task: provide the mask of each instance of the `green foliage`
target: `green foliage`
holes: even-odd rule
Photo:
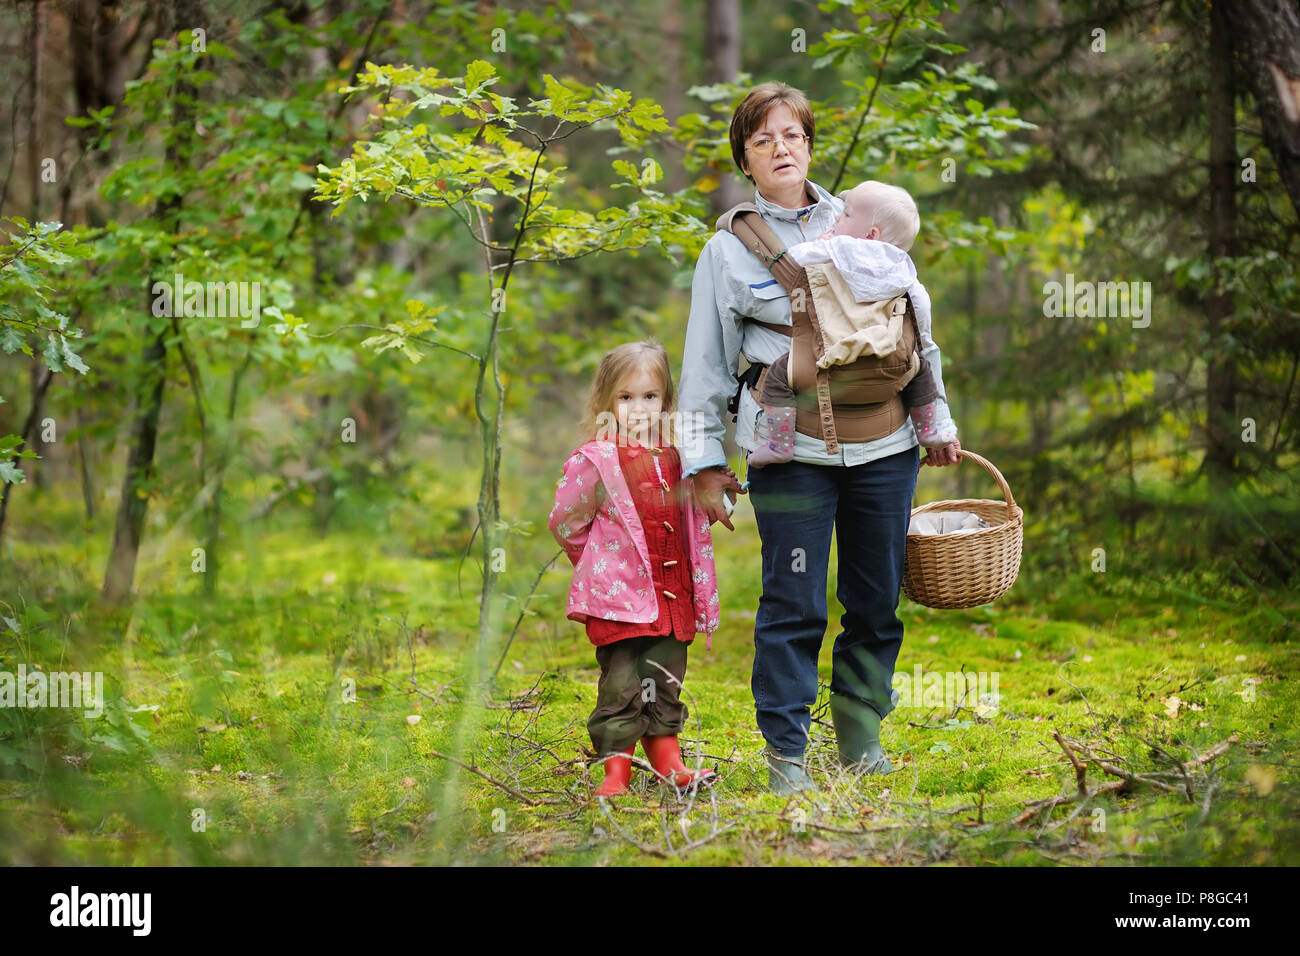
[[[1036,128],[1012,107],[988,103],[999,96],[998,84],[970,60],[946,67],[967,48],[949,40],[940,17],[955,5],[945,2],[918,3],[905,0],[883,3],[859,1],[821,3],[820,8],[839,22],[852,23],[853,29],[830,29],[808,51],[814,67],[840,88],[836,96],[823,100],[809,98],[817,125],[812,158],[813,178],[834,192],[870,178],[906,186],[915,194],[925,191],[922,240],[934,252],[929,265],[947,259],[959,264],[987,262],[988,258],[1036,246],[1035,233],[983,216],[973,220],[963,209],[971,175],[984,179],[1021,171],[1044,153],[1015,135]],[[712,191],[733,166],[727,128],[735,108],[754,83],[748,73],[731,83],[692,87],[688,93],[710,105],[710,112],[684,114],[673,133],[686,148],[685,167],[699,176],[693,186],[702,192]]]
[[[52,710],[0,710],[0,741],[0,831],[6,862],[99,863],[175,864],[652,863],[587,796],[601,772],[579,760],[596,688],[590,646],[554,602],[536,602],[515,643],[487,723],[457,751],[454,730],[473,697],[457,674],[470,642],[472,602],[456,599],[457,554],[432,560],[375,555],[370,534],[337,534],[324,541],[289,526],[243,544],[238,595],[212,611],[174,591],[150,594],[135,608],[132,635],[105,645],[85,639],[115,625],[90,603],[94,588],[79,584],[39,607],[5,608],[0,669],[13,670],[20,658],[121,673],[129,646],[134,689],[113,685],[103,719]],[[810,750],[818,799],[793,805],[768,794],[750,693],[755,527],[744,505],[737,533],[717,538],[724,622],[710,653],[694,646],[687,683],[692,715],[725,777],[711,799],[690,810],[637,769],[632,793],[614,803],[613,821],[641,846],[662,847],[665,833],[707,834],[714,806],[724,833],[673,858],[678,863],[728,866],[839,861],[970,864],[1288,865],[1296,860],[1295,687],[1285,679],[1295,598],[1284,590],[1254,591],[1213,572],[1166,578],[1143,567],[1023,580],[997,606],[936,613],[904,602],[899,611],[907,632],[897,670],[997,672],[1001,707],[992,715],[973,706],[899,707],[883,725],[883,743],[901,773],[855,782],[838,774],[830,728],[815,722]],[[1060,755],[1051,732],[1088,744],[1106,743],[1106,761],[1141,774],[1163,770],[1235,734],[1237,743],[1192,779],[1196,799],[1148,788],[1058,806],[1023,824],[1014,821],[1032,803],[1075,792],[1075,773]],[[535,807],[432,754],[450,754],[541,802]],[[543,589],[562,594],[564,570],[546,578]],[[1089,764],[1089,786],[1115,779]],[[355,681],[356,701],[341,698],[343,677]],[[205,811],[206,830],[190,829],[194,808]],[[833,648],[825,642],[820,673],[829,676]],[[408,543],[423,532],[409,526],[396,534]],[[65,534],[57,550],[65,564],[72,549]],[[807,832],[792,828],[796,805]]]
[[[47,368],[54,374],[69,368],[84,375],[89,369],[72,343],[83,335],[67,314],[50,307],[55,272],[88,254],[83,230],[64,230],[58,222],[30,223],[18,216],[4,220],[12,225],[8,242],[0,246],[0,350],[7,354],[18,352],[35,358],[37,347]],[[21,449],[24,440],[18,434],[0,435],[0,483],[21,483],[25,477],[13,461],[18,458],[36,458],[35,452]]]
[[[997,83],[969,60],[949,69],[942,64],[967,51],[963,45],[944,41],[947,33],[939,17],[955,5],[946,2],[916,3],[900,0],[890,3],[823,4],[821,9],[854,16],[858,30],[829,32],[808,52],[818,56],[817,69],[834,64],[846,68],[843,86],[854,93],[856,102],[846,106],[822,104],[816,109],[826,133],[817,137],[821,163],[833,168],[852,167],[855,180],[896,174],[899,168],[923,170],[950,160],[955,171],[987,178],[999,172],[1023,169],[1030,155],[1029,145],[1007,137],[1010,133],[1037,128],[1019,117],[1012,107],[990,106],[968,94],[977,88],[985,98],[997,95]]]
[[[617,132],[621,152],[643,147],[651,134],[668,128],[656,103],[601,85],[594,88],[546,74],[541,78],[544,97],[521,104],[492,90],[499,80],[491,63],[472,61],[462,77],[444,77],[435,69],[368,65],[357,84],[342,92],[385,96],[374,113],[378,131],[356,144],[352,157],[336,167],[320,165],[319,195],[341,210],[352,200],[398,195],[424,206],[441,206],[451,211],[489,252],[508,255],[492,278],[492,289],[505,289],[515,262],[567,261],[599,251],[614,251],[653,245],[665,250],[681,245],[699,247],[699,224],[686,214],[683,200],[652,188],[662,176],[660,165],[648,156],[639,164],[616,158],[611,165],[621,179],[611,185],[632,190],[634,200],[624,207],[591,203],[596,194],[591,183],[578,190],[567,190],[566,166],[557,159],[573,148],[567,140],[588,130]],[[493,242],[486,238],[486,219],[504,205],[511,216],[512,236]]]
[[[1027,516],[1021,581],[998,606],[932,615],[904,602],[904,667],[1002,669],[1007,706],[891,719],[890,753],[898,752],[908,788],[895,780],[825,791],[846,813],[813,814],[808,832],[794,835],[784,806],[761,792],[747,661],[758,543],[751,523],[716,537],[726,626],[712,653],[692,658],[694,709],[729,776],[719,797],[737,831],[685,856],[689,863],[810,861],[1271,863],[1296,861],[1295,690],[1285,679],[1295,600],[1295,212],[1250,133],[1238,148],[1258,159],[1258,182],[1240,184],[1237,250],[1214,258],[1207,251],[1202,10],[1178,5],[1113,9],[1110,54],[1090,55],[1069,26],[1099,16],[1083,2],[1008,4],[992,19],[977,4],[843,1],[746,7],[743,71],[730,82],[696,86],[709,51],[682,36],[677,59],[646,57],[646,9],[585,3],[442,4],[422,22],[383,0],[361,0],[342,10],[234,4],[232,33],[195,52],[186,33],[160,40],[122,101],[67,120],[85,146],[69,196],[91,231],[13,220],[0,250],[0,407],[6,426],[35,362],[56,376],[46,401],[65,455],[46,476],[85,473],[85,501],[115,484],[137,397],[166,378],[155,472],[136,493],[151,500],[129,621],[95,605],[96,580],[115,529],[109,509],[81,508],[77,488],[11,489],[10,525],[0,554],[0,670],[22,662],[100,668],[110,675],[105,715],[0,708],[0,844],[15,862],[167,863],[643,862],[595,808],[509,804],[502,791],[431,755],[432,749],[520,775],[542,800],[584,798],[592,774],[576,761],[594,688],[590,648],[562,615],[566,574],[541,526],[574,414],[595,361],[621,339],[655,336],[680,349],[692,260],[710,233],[710,195],[734,176],[727,124],[757,79],[783,79],[809,92],[817,120],[811,176],[822,186],[892,181],[918,198],[923,230],[915,250],[963,440],[1002,467]],[[1010,823],[1026,804],[1075,786],[1049,730],[1113,743],[1112,757],[1152,770],[1160,750],[1187,756],[1237,732],[1207,811],[1175,794],[1107,796],[1076,818],[1058,807],[1028,829]],[[1260,436],[1238,454],[1239,477],[1229,493],[1214,493],[1197,467],[1207,356],[1236,361],[1241,413]],[[1153,328],[1139,336],[1121,320],[1042,314],[1042,284],[1073,274],[1153,281]],[[466,681],[488,536],[503,548],[499,624],[523,613],[490,712]],[[156,315],[152,283],[185,279],[259,283],[262,322],[185,309]],[[972,467],[923,471],[919,500],[997,493]],[[499,514],[475,509],[485,423],[500,425]],[[190,550],[214,528],[223,544],[223,597],[205,602]],[[614,817],[637,840],[661,840],[661,823],[690,828],[667,811]],[[1229,518],[1238,546],[1206,565],[1202,526]],[[1203,304],[1218,292],[1234,296],[1233,312],[1212,337]],[[0,438],[0,481],[20,480],[14,434]],[[829,781],[834,742],[815,724],[814,754]],[[1103,836],[1080,825],[1100,807],[1112,828]],[[821,38],[796,53],[788,43],[795,26]],[[1254,130],[1254,104],[1239,97],[1239,130]],[[166,357],[151,366],[143,348],[161,335]],[[492,831],[493,810],[509,810],[507,836]],[[355,677],[359,701],[344,704],[342,677]],[[190,812],[204,806],[212,825],[192,831]]]

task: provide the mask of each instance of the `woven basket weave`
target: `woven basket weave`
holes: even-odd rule
[[[990,523],[988,528],[933,535],[908,534],[902,590],[913,602],[936,609],[961,609],[990,603],[1008,591],[1015,581],[1019,571],[1023,536],[1023,514],[1000,471],[982,456],[963,448],[959,455],[975,461],[991,473],[1001,488],[1005,501],[970,499],[936,501],[913,509],[912,516],[927,512],[972,512]]]

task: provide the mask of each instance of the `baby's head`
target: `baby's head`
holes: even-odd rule
[[[667,353],[661,344],[652,339],[619,345],[605,353],[598,368],[588,397],[586,413],[580,427],[583,441],[594,438],[626,444],[629,436],[648,446],[674,442],[671,415],[675,408],[675,391]]]
[[[902,188],[875,181],[866,181],[841,195],[845,202],[844,210],[826,236],[844,235],[866,239],[877,239],[892,244],[905,251],[910,249],[919,231],[919,212],[910,194]]]

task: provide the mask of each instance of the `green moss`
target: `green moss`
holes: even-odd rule
[[[581,627],[562,616],[567,567],[545,575],[489,699],[463,681],[477,632],[476,575],[459,569],[459,554],[430,558],[426,530],[391,535],[380,546],[364,531],[315,537],[293,521],[229,541],[219,602],[204,602],[189,574],[184,541],[143,569],[132,613],[99,608],[94,598],[102,557],[56,529],[81,521],[71,512],[43,516],[48,555],[14,537],[14,553],[25,589],[44,614],[4,656],[105,672],[112,694],[157,709],[126,713],[148,737],[115,750],[107,723],[50,711],[22,715],[33,766],[1,759],[0,840],[6,863],[81,865],[495,862],[568,864],[719,865],[903,863],[1049,865],[1055,862],[1239,865],[1300,864],[1300,794],[1293,770],[1298,746],[1292,594],[1244,591],[1210,574],[1159,577],[1122,570],[1022,582],[995,607],[941,613],[902,602],[906,634],[898,671],[997,673],[1002,701],[991,717],[948,706],[899,707],[884,724],[884,744],[901,771],[886,778],[841,779],[828,723],[814,724],[811,757],[821,792],[791,801],[768,794],[750,692],[757,541],[751,518],[715,535],[724,622],[709,652],[699,640],[691,648],[686,690],[691,716],[683,749],[702,749],[723,774],[711,799],[698,800],[682,833],[682,805],[638,769],[632,793],[613,802],[611,817],[584,800],[600,774],[580,765],[598,671]],[[1097,797],[1082,813],[1069,803],[1017,826],[1027,803],[1073,792],[1074,774],[1052,732],[1095,746],[1107,759],[1141,772],[1158,771],[1172,753],[1185,760],[1235,734],[1239,741],[1210,766],[1217,787],[1207,804],[1202,776],[1194,800],[1148,789]],[[503,588],[518,599],[553,552],[542,535],[515,542]],[[665,849],[665,820],[674,848],[726,829],[681,856],[650,857],[629,842]],[[819,671],[827,681],[841,609],[833,599]],[[540,802],[530,807],[474,772],[432,755],[435,749]],[[211,818],[203,833],[190,826],[196,806]],[[501,620],[513,628],[519,600],[511,600]],[[1090,785],[1115,779],[1091,765]],[[352,681],[357,700],[345,701],[343,680]],[[119,722],[118,743],[135,739]]]

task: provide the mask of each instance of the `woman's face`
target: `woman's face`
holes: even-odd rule
[[[752,176],[760,193],[767,197],[779,197],[799,190],[806,179],[810,161],[810,147],[806,140],[796,147],[783,139],[766,155],[762,155],[749,148],[745,150],[746,171]],[[782,102],[769,110],[760,126],[750,135],[745,145],[764,140],[775,140],[780,136],[804,133],[803,128],[790,107]]]

